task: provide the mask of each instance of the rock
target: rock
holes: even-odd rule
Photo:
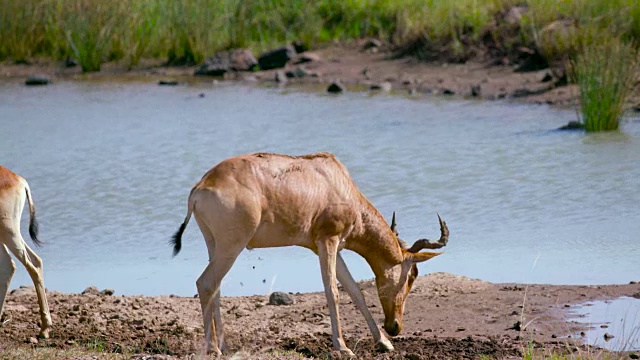
[[[158,83],[158,85],[165,86],[175,86],[179,84],[179,82],[174,80],[160,80]]]
[[[630,296],[637,299],[640,299],[640,292],[636,293],[634,293],[634,294]]]
[[[446,88],[442,90],[442,93],[445,95],[455,95],[455,91],[447,88]]]
[[[370,69],[369,71],[368,67],[364,67],[361,71],[361,74],[367,79],[371,78],[370,77]]]
[[[47,85],[51,83],[51,81],[49,77],[45,75],[33,75],[28,77],[25,81],[25,85],[32,86]]]
[[[345,89],[343,84],[339,81],[335,81],[330,84],[327,89],[327,92],[332,93],[342,93]]]
[[[79,62],[73,58],[67,57],[64,62],[64,66],[68,68],[74,67],[79,65]]]
[[[80,294],[85,295],[98,295],[100,292],[98,288],[94,286],[89,286]]]
[[[520,321],[517,321],[514,325],[509,328],[506,329],[509,330],[514,330],[519,331],[523,330],[523,329],[522,325]]]
[[[512,25],[519,24],[521,20],[524,13],[528,10],[526,6],[519,5],[521,6],[514,6],[510,8],[504,16],[504,19],[507,23]]]
[[[27,341],[28,343],[33,344],[38,344],[38,339],[35,337],[29,337]]]
[[[34,294],[36,293],[35,288],[34,286],[27,286],[23,285],[18,288],[11,291],[10,294],[14,296],[29,295]]]
[[[287,293],[281,292],[274,292],[270,295],[268,304],[271,305],[291,305],[295,304],[295,298],[291,295]]]
[[[515,72],[528,72],[537,71],[549,68],[549,64],[546,58],[538,52],[536,50],[532,53],[523,52],[521,56],[525,59],[519,63],[519,66],[515,70]]]
[[[101,291],[100,290],[99,295],[106,296],[111,296],[113,295],[115,291],[112,289],[105,289]]]
[[[482,96],[481,95],[481,85],[477,84],[471,86],[471,96],[476,97]]]
[[[286,84],[288,81],[287,76],[284,71],[280,70],[278,70],[275,75],[275,81],[280,84]]]
[[[293,46],[296,52],[297,53],[299,54],[307,51],[308,50],[307,46],[302,43],[298,41],[294,41],[291,45]]]
[[[549,72],[545,72],[545,74],[541,80],[543,83],[549,82],[553,80],[553,76]]]
[[[374,84],[370,85],[369,89],[372,90],[377,91],[381,91],[388,92],[392,90],[392,84],[389,82],[385,82],[378,84]]]
[[[295,69],[291,69],[286,71],[285,74],[287,78],[302,78],[306,76],[311,74],[306,68],[299,66],[301,67],[296,67]]]
[[[195,70],[195,75],[208,76],[222,76],[228,72],[233,71],[251,71],[258,63],[258,62],[251,51],[247,49],[234,49],[217,53],[208,59]]]
[[[580,130],[584,129],[584,125],[581,122],[577,121],[570,121],[570,122],[563,126],[557,129],[560,130]]]
[[[298,54],[294,56],[291,60],[289,60],[288,64],[293,65],[312,62],[319,62],[321,61],[321,57],[317,54],[312,52],[306,52],[304,53]]]
[[[511,96],[515,98],[530,96],[536,94],[537,94],[537,92],[529,89],[527,88],[519,88],[515,90],[514,90]]]
[[[371,38],[369,39],[367,39],[363,45],[362,49],[365,50],[367,50],[375,48],[380,49],[378,48],[382,47],[382,43],[380,40]]]
[[[296,56],[296,51],[294,47],[290,45],[272,50],[262,54],[258,59],[258,63],[261,70],[266,70],[284,67],[292,58]]]

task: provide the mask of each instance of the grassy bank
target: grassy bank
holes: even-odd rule
[[[460,0],[456,1],[438,0],[319,0],[313,1],[279,0],[123,0],[108,2],[97,0],[1,0],[3,9],[0,13],[0,59],[26,63],[36,57],[58,59],[75,58],[88,70],[97,70],[103,61],[121,61],[133,66],[142,58],[166,59],[172,63],[197,63],[219,50],[237,47],[248,47],[257,52],[295,40],[312,47],[331,41],[374,36],[405,47],[422,56],[447,56],[448,60],[463,61],[482,52],[497,56],[518,57],[521,46],[536,51],[552,62],[564,58],[574,51],[577,41],[588,41],[585,34],[592,29],[634,42],[640,40],[640,3],[634,0]]]

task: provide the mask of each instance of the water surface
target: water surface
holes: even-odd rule
[[[584,332],[584,336],[581,337],[585,343],[615,351],[627,351],[640,349],[640,300],[632,297],[619,297],[621,298],[603,301],[594,301],[585,303],[573,308],[570,312],[574,320],[588,325],[589,329]]]
[[[596,135],[551,131],[575,118],[575,112],[530,105],[348,93],[335,97],[316,92],[206,83],[162,88],[151,82],[57,82],[47,87],[31,88],[15,84],[0,84],[0,163],[27,178],[33,191],[45,247],[37,250],[45,262],[45,282],[50,291],[79,292],[90,285],[115,289],[117,294],[195,294],[195,281],[207,264],[206,247],[194,221],[185,232],[182,251],[175,259],[167,242],[184,218],[189,190],[211,166],[232,155],[260,151],[302,154],[320,151],[332,151],[347,167],[360,188],[388,219],[396,210],[402,238],[438,237],[437,212],[448,222],[452,234],[444,255],[419,265],[421,273],[445,271],[490,281],[562,284],[626,283],[640,278],[640,185],[640,121],[625,121],[621,132]],[[316,255],[300,247],[244,251],[223,283],[223,295],[266,294],[273,290],[310,291],[323,289]],[[352,252],[344,255],[356,280],[374,276],[364,261]],[[20,267],[10,287],[31,283],[26,272]],[[24,235],[28,216],[23,216]]]

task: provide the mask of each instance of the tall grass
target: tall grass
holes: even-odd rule
[[[310,1],[288,0],[120,0],[116,1],[88,0],[0,0],[0,60],[23,62],[40,56],[56,59],[75,57],[86,71],[97,70],[102,62],[116,60],[133,67],[143,58],[165,59],[174,64],[197,63],[217,51],[237,47],[246,47],[260,51],[295,40],[313,46],[332,41],[375,36],[400,45],[417,41],[424,47],[463,56],[489,38],[502,42],[507,51],[522,46],[534,48],[549,58],[563,59],[575,52],[576,39],[581,39],[583,28],[594,27],[631,42],[638,42],[640,38],[640,2],[633,0],[428,0],[318,0]],[[514,34],[504,35],[502,15],[515,5],[525,7]],[[555,31],[548,27],[559,19],[574,26]]]
[[[610,38],[606,37],[605,40],[584,45],[581,52],[571,62],[571,73],[580,90],[580,105],[581,115],[586,131],[608,131],[618,129],[620,119],[623,113],[625,101],[633,90],[637,80],[636,75],[638,68],[638,51],[627,42],[618,38]]]
[[[640,41],[640,2],[633,0],[571,0],[567,1],[547,0],[525,0],[529,10],[523,15],[521,35],[525,43],[536,49],[551,62],[561,63],[576,55],[581,44],[592,40],[592,34],[594,30],[599,33],[605,33],[612,37],[620,37],[630,41]]]

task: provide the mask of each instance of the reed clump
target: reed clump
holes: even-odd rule
[[[570,74],[579,87],[580,91],[580,117],[587,132],[618,130],[619,122],[623,114],[626,100],[632,92],[637,81],[636,75],[638,70],[638,51],[632,44],[619,38],[612,38],[608,37],[583,45],[581,51],[570,62]]]
[[[119,61],[134,67],[143,58],[165,59],[172,64],[198,63],[219,50],[246,46],[257,52],[293,41],[312,47],[335,40],[347,40],[372,36],[380,38],[424,56],[447,61],[465,61],[471,57],[486,55],[517,58],[522,47],[534,50],[551,62],[561,62],[575,54],[585,28],[594,27],[630,42],[638,42],[640,38],[640,2],[633,0],[456,0],[320,0],[310,1],[288,0],[123,0],[113,1],[91,0],[0,0],[0,59],[26,63],[36,57],[46,57],[58,60],[73,56],[87,71],[97,70],[104,61]]]

